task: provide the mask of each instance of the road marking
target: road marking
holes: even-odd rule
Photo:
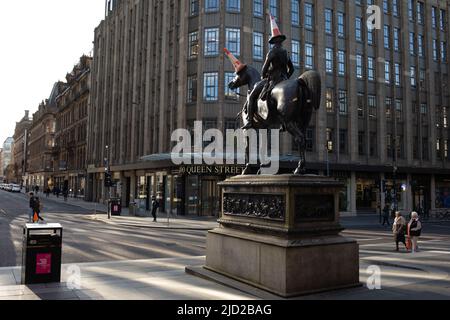
[[[7,215],[6,211],[2,209],[0,209],[0,212],[4,214],[5,215]]]

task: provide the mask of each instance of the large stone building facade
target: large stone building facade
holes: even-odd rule
[[[192,128],[195,120],[203,121],[204,129],[215,128],[222,130],[239,126],[235,119],[244,101],[226,88],[233,75],[233,68],[221,51],[226,47],[245,63],[261,68],[265,55],[269,49],[270,23],[266,14],[268,10],[276,17],[282,32],[289,38],[284,44],[291,54],[297,76],[309,69],[317,69],[323,78],[323,99],[321,108],[315,113],[307,134],[309,167],[312,173],[329,174],[341,179],[346,185],[341,197],[341,212],[374,212],[386,203],[397,202],[399,209],[406,211],[422,208],[427,211],[450,207],[449,133],[448,116],[450,101],[448,56],[450,39],[448,20],[450,1],[385,0],[317,1],[238,0],[144,1],[122,0],[108,3],[106,17],[95,31],[94,56],[92,75],[92,102],[89,112],[89,138],[87,155],[88,173],[88,200],[102,201],[108,196],[102,180],[106,162],[110,164],[118,185],[113,191],[127,204],[135,198],[147,210],[152,195],[163,200],[163,209],[179,214],[216,215],[220,207],[220,194],[216,183],[225,178],[226,174],[215,175],[206,170],[200,175],[185,175],[170,162],[171,134],[177,128]],[[285,167],[292,166],[297,153],[290,137],[284,134],[281,146]],[[369,28],[367,21],[374,17],[376,29]],[[366,10],[372,5],[377,5],[374,15]],[[393,193],[394,180],[398,191]]]
[[[2,150],[0,154],[0,177],[3,177],[3,180],[9,183],[11,183],[10,178],[11,180],[11,171],[14,169],[10,166],[13,162],[13,156],[14,140],[12,137],[8,137],[3,143],[1,150]]]
[[[54,185],[53,177],[55,137],[56,127],[56,118],[57,108],[56,99],[65,87],[64,82],[59,82],[54,85],[49,98],[41,103],[38,109],[33,115],[32,123],[30,128],[29,145],[29,163],[27,180],[25,182],[27,190],[37,187],[42,191],[48,189],[53,189]]]
[[[82,56],[79,62],[66,77],[66,82],[64,86],[64,90],[56,99],[57,108],[56,119],[55,145],[54,150],[54,171],[53,178],[54,186],[59,188],[62,191],[67,190],[69,196],[76,197],[84,197],[86,186],[86,157],[87,135],[87,118],[90,94],[90,71],[92,58],[87,56]]]
[[[28,162],[28,146],[29,130],[31,126],[32,122],[28,109],[24,116],[20,121],[16,123],[15,132],[13,137],[14,141],[13,156],[14,154],[15,179],[15,183],[23,186],[27,178]]]

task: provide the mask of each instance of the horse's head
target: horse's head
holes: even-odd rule
[[[244,68],[244,69],[236,73],[236,75],[232,81],[228,84],[229,89],[234,90],[249,84],[249,77],[247,72],[245,71],[249,68],[247,67]]]

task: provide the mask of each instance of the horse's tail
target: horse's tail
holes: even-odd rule
[[[316,111],[319,109],[321,104],[321,95],[322,87],[320,74],[316,71],[308,71],[299,77],[299,81],[304,83],[308,89],[309,93],[309,97],[307,99],[307,103],[312,105]]]

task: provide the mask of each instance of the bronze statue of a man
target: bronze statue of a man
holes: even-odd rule
[[[294,74],[294,67],[288,52],[282,45],[286,38],[286,36],[281,33],[274,17],[271,15],[272,36],[268,42],[274,46],[271,49],[268,53],[262,70],[262,81],[261,85],[256,85],[249,97],[246,105],[248,118],[248,124],[241,129],[247,130],[253,127],[253,120],[258,98],[259,98],[263,101],[267,101],[274,87],[281,82],[289,79]]]

